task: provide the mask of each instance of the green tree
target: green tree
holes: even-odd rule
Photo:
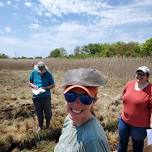
[[[82,54],[81,53],[81,49],[78,45],[74,50],[74,55]]]
[[[100,52],[100,44],[88,44],[87,46],[83,46],[82,50],[83,50],[84,53],[93,55],[101,53]]]
[[[125,43],[121,41],[115,43],[113,43],[110,48],[111,52],[111,56],[124,56],[124,55],[126,51]]]
[[[102,43],[104,44],[100,44],[100,51],[99,56],[102,57],[109,57],[110,45],[107,43]]]
[[[6,54],[2,53],[0,53],[0,58],[8,58],[8,56]]]
[[[152,56],[152,38],[151,38],[147,40],[143,45],[141,50],[142,56]]]
[[[42,57],[40,56],[36,56],[35,59],[42,59]]]
[[[52,50],[49,56],[50,57],[65,57],[67,54],[66,50],[63,48],[57,48],[53,50]]]
[[[130,42],[124,45],[126,46],[125,56],[130,57],[128,56],[134,57],[141,56],[140,53],[141,53],[140,44],[135,42]]]

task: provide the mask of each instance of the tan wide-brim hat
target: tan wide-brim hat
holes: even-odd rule
[[[34,70],[35,70],[40,73],[42,73],[41,70],[42,69],[46,71],[47,69],[48,71],[48,67],[46,66],[44,62],[40,61],[35,65],[34,66]]]
[[[94,87],[104,86],[106,84],[107,80],[107,79],[99,70],[86,68],[80,68],[78,69],[72,69],[67,71],[64,75],[63,81],[62,82],[62,86],[64,87],[72,85],[78,85]]]

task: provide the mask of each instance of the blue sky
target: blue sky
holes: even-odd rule
[[[64,47],[70,55],[71,52],[72,54],[75,47],[80,46],[86,45],[90,43],[110,43],[120,41],[128,42],[133,41],[141,43],[152,37],[152,0],[0,0],[0,53],[4,53],[12,57],[16,56],[17,57],[21,56],[32,57],[40,56],[44,57],[48,56],[51,51],[56,48]]]

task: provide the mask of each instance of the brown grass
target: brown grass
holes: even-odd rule
[[[101,70],[103,73],[109,77],[114,77],[126,79],[130,78],[134,75],[132,75],[135,71],[138,66],[142,65],[146,65],[150,67],[152,70],[152,65],[151,58],[145,57],[147,58],[119,58],[116,57],[112,58],[98,58],[78,59],[65,59],[55,58],[57,59],[52,58],[46,59],[42,59],[48,66],[52,71],[62,71],[73,68],[85,67],[94,68]],[[16,59],[18,60],[12,59],[1,59],[0,62],[0,70],[5,69],[7,69],[11,71],[18,70],[31,70],[35,63],[36,65],[37,61],[40,61],[37,59]],[[22,78],[22,74],[18,77]]]

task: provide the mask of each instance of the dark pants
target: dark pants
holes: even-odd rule
[[[144,140],[147,135],[146,130],[146,128],[140,127],[135,127],[130,125],[126,123],[120,118],[119,119],[118,123],[119,139],[118,152],[127,152],[128,142],[129,142],[129,138],[131,135],[133,146],[133,152],[143,152],[144,144]]]
[[[43,126],[44,116],[45,114],[46,124],[46,128],[49,128],[50,122],[52,116],[51,105],[51,97],[47,97],[43,98],[33,98],[33,102],[35,107],[35,110],[37,114],[39,126],[41,129]]]

